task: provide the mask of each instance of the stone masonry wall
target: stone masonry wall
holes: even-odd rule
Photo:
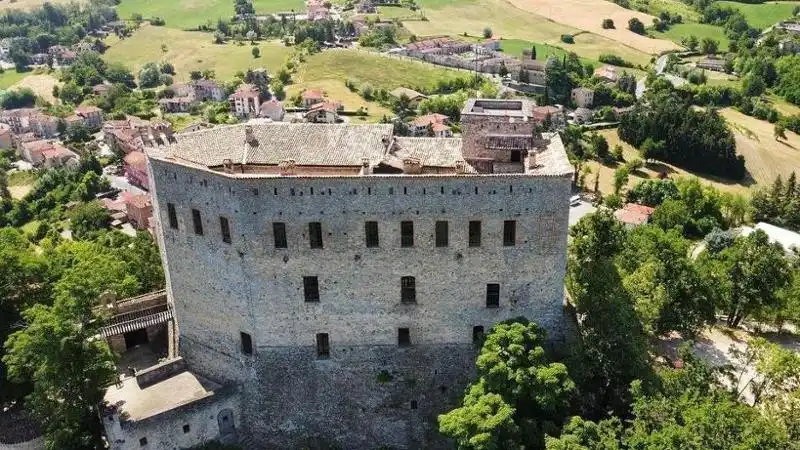
[[[238,384],[242,392],[242,427],[261,448],[285,448],[339,446],[345,448],[376,448],[384,445],[399,448],[435,447],[441,443],[436,432],[435,416],[453,406],[474,372],[473,326],[489,329],[495,322],[523,315],[546,327],[555,342],[562,340],[563,296],[570,178],[515,175],[467,176],[394,176],[239,179],[151,159],[157,221],[171,299],[174,303],[179,333],[179,352],[194,370],[215,380]],[[413,276],[416,280],[416,305],[400,303],[400,277]],[[304,303],[303,275],[319,278],[320,303]],[[378,221],[380,247],[365,248],[364,221]],[[321,222],[324,249],[309,249],[308,222]],[[449,247],[434,247],[435,221],[449,221]],[[289,249],[274,248],[271,223],[285,222]],[[414,247],[400,247],[400,221],[414,221]],[[482,221],[482,246],[467,247],[469,220]],[[316,333],[329,333],[331,353],[329,359],[316,359]],[[486,308],[486,283],[500,283],[500,308]],[[503,220],[516,220],[516,246],[503,247]],[[398,327],[410,328],[412,347],[398,348]],[[219,215],[228,218],[233,243],[222,243]],[[254,355],[241,353],[240,331],[252,335]],[[193,232],[191,208],[202,212],[203,237]],[[169,227],[166,203],[174,203],[179,223],[177,231]]]
[[[535,129],[535,122],[532,117],[528,118],[527,122],[518,117],[512,119],[505,116],[477,115],[463,114],[461,120],[463,145],[462,150],[465,158],[488,158],[493,159],[497,162],[510,162],[512,152],[486,148],[487,142],[487,135],[494,134],[508,134],[533,136]]]

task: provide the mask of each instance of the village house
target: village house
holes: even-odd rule
[[[282,103],[276,99],[274,98],[269,100],[262,103],[260,107],[259,117],[268,118],[276,122],[281,121],[284,119],[286,112],[284,107]]]
[[[37,166],[42,166],[46,168],[60,167],[77,165],[78,161],[78,155],[74,152],[68,149],[56,141],[50,140],[36,140],[22,143],[19,149],[19,154],[22,159]]]
[[[124,171],[126,179],[132,184],[147,190],[149,190],[149,180],[147,170],[147,162],[145,154],[141,151],[132,151],[123,157],[124,165]]]
[[[324,94],[322,90],[313,88],[314,89],[308,89],[303,92],[301,96],[302,100],[302,104],[304,108],[309,108],[315,104],[324,102],[325,98]]]
[[[593,113],[592,109],[579,107],[574,110],[570,115],[572,119],[574,124],[588,124],[592,122],[593,117]]]
[[[194,96],[190,94],[190,96],[181,97],[163,98],[158,101],[159,107],[163,113],[185,113],[189,112],[191,107],[196,103]]]
[[[525,81],[525,82],[537,85],[546,85],[546,61],[537,60],[535,50],[531,49],[524,49],[523,51],[520,70],[525,72],[525,74],[520,73],[520,81]]]
[[[558,106],[547,105],[549,106],[539,106],[533,107],[532,112],[533,120],[540,124],[543,124],[549,121],[553,129],[562,129],[566,124],[566,120],[563,108]]]
[[[209,100],[218,102],[225,100],[225,94],[224,89],[220,84],[213,80],[203,79],[191,81],[190,85],[193,91],[195,98],[201,101],[209,101]],[[254,71],[255,74],[258,71]]]
[[[591,89],[580,87],[572,90],[571,93],[571,100],[577,107],[586,108],[591,108],[593,104],[594,91]]]
[[[136,229],[143,230],[150,228],[150,221],[153,215],[152,201],[149,194],[141,194],[135,195],[124,191],[121,195],[124,202],[126,214],[129,221]]]
[[[307,20],[311,21],[315,21],[328,19],[332,16],[329,8],[325,6],[326,1],[320,0],[308,0],[307,5]]]
[[[706,57],[695,63],[698,68],[710,70],[720,72],[726,72],[726,60],[720,58],[712,57]]]
[[[406,45],[405,49],[407,53],[413,56],[432,55],[447,55],[463,53],[471,51],[472,47],[471,43],[453,39],[449,37],[444,36],[442,37],[434,37],[417,41]]]
[[[239,118],[250,117],[254,117],[258,114],[260,105],[260,93],[258,88],[251,84],[241,84],[234,93],[229,96],[230,111]]]
[[[75,109],[75,115],[82,119],[82,125],[88,129],[93,130],[99,129],[103,123],[103,112],[99,107],[90,105],[88,106],[80,106]]]
[[[0,122],[8,125],[13,133],[18,134],[26,133],[30,131],[30,116],[38,111],[34,108],[22,108],[18,109],[5,110],[0,113]]]
[[[427,96],[412,89],[407,88],[403,87],[399,87],[391,91],[390,93],[394,98],[399,99],[405,95],[409,101],[409,105],[413,108],[417,108],[422,100],[427,99]]]
[[[339,122],[341,120],[338,113],[343,109],[342,103],[326,101],[326,102],[314,104],[304,115],[306,121],[312,123],[324,123],[331,124]]]
[[[616,68],[609,66],[602,66],[594,70],[594,77],[595,77],[605,82],[612,83],[616,83],[619,78]]]
[[[50,60],[51,56],[46,53],[36,53],[38,54],[33,54],[31,57],[31,61],[33,65],[47,65]]]
[[[2,124],[0,127],[0,149],[9,149],[13,147],[13,143],[12,132],[8,125]]]
[[[638,204],[631,203],[627,203],[620,209],[614,212],[614,216],[629,229],[648,223],[654,211],[654,208]]]
[[[356,5],[356,9],[357,13],[362,14],[372,14],[377,13],[377,9],[371,0],[362,0]]]
[[[452,133],[447,123],[449,121],[449,117],[441,114],[434,113],[420,116],[411,121],[409,125],[409,131],[415,136],[425,136],[431,133],[434,135],[429,137],[452,137]]]
[[[34,133],[38,137],[44,139],[52,138],[58,135],[58,127],[59,119],[42,112],[37,111],[29,116],[30,131]]]
[[[166,145],[173,140],[173,134],[171,126],[168,122],[160,121],[147,121],[134,116],[128,116],[123,120],[110,120],[105,122],[102,128],[104,141],[111,149],[122,153],[127,154],[133,151],[141,151],[146,147],[155,147]]]

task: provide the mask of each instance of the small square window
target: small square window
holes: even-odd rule
[[[437,221],[435,225],[435,247],[447,247],[449,243],[449,225],[447,221]]]
[[[190,431],[190,426],[189,424],[185,424],[184,426],[183,424],[183,433],[189,433]]]
[[[521,162],[521,151],[517,150],[512,150],[510,156],[510,162]]]
[[[512,220],[504,220],[503,238],[503,242],[504,246],[514,246],[516,241],[516,221]]]
[[[317,333],[316,336],[317,354],[318,358],[322,359],[326,359],[330,357],[329,339],[329,335],[326,333]]]
[[[499,284],[490,283],[492,284],[487,284],[486,297],[486,308],[495,308],[499,307],[500,293],[500,288]]]
[[[286,231],[285,223],[279,222],[273,222],[273,231],[274,245],[276,249],[284,249],[288,247]]]
[[[398,345],[402,347],[409,346],[411,345],[410,332],[410,328],[398,328]]]
[[[147,446],[148,442],[147,438],[145,437],[143,437],[139,439],[139,443],[141,447]]]
[[[319,222],[309,222],[309,238],[310,248],[315,249],[319,249],[323,248],[323,243],[321,223]]]
[[[194,233],[197,235],[203,235],[203,226],[202,222],[201,213],[196,209],[192,209],[192,214]]]
[[[305,302],[320,302],[318,277],[314,276],[304,276],[303,278],[304,296]]]
[[[240,332],[241,348],[242,353],[246,355],[252,355],[253,353],[252,339],[250,334],[244,332]]]
[[[469,247],[479,247],[481,244],[481,221],[469,221],[469,234],[468,239]]]
[[[230,231],[229,222],[226,217],[221,216],[219,217],[220,223],[220,229],[222,237],[222,242],[230,244],[231,242],[231,235]]]
[[[379,236],[378,221],[369,221],[365,223],[365,235],[366,247],[371,248],[379,247]]]
[[[174,204],[168,202],[167,206],[169,226],[173,229],[178,229],[178,221],[176,212]]]
[[[410,409],[415,410],[418,408],[418,404],[416,400],[412,400],[411,402],[410,400]]]

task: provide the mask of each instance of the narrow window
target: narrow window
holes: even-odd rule
[[[283,249],[288,248],[287,238],[286,231],[285,223],[279,222],[273,222],[273,229],[274,245],[276,249]]]
[[[521,162],[521,152],[517,150],[513,150],[515,151],[511,151],[510,160],[512,162]]]
[[[317,333],[316,336],[317,353],[317,357],[321,359],[325,359],[329,358],[330,353],[329,344],[329,335],[326,333]]]
[[[414,243],[414,227],[412,221],[401,221],[401,247],[413,247]]]
[[[178,221],[176,212],[174,204],[170,203],[167,204],[167,205],[169,225],[171,229],[178,229]]]
[[[189,433],[190,431],[190,426],[189,424],[185,424],[184,426],[183,424],[183,433]]]
[[[141,447],[147,446],[148,442],[147,438],[145,437],[143,437],[139,439],[139,443]]]
[[[481,244],[481,221],[469,221],[469,247],[479,247]]]
[[[416,303],[416,297],[415,278],[413,277],[407,276],[401,278],[401,302],[405,304]]]
[[[192,215],[194,231],[195,235],[203,235],[203,228],[201,214],[198,209],[192,209]]]
[[[491,283],[487,284],[486,297],[486,308],[495,308],[499,307],[500,293],[500,288],[499,284]]]
[[[240,332],[241,348],[242,353],[246,355],[252,355],[253,352],[252,341],[250,334],[244,332]]]
[[[315,249],[319,249],[323,248],[322,232],[321,223],[319,222],[309,222],[309,236],[310,248]]]
[[[318,277],[314,276],[304,276],[303,279],[304,292],[304,296],[305,302],[320,302],[319,291]]]
[[[503,246],[514,246],[516,239],[516,221],[512,220],[504,220],[503,237]]]
[[[474,326],[472,332],[472,340],[474,345],[478,347],[482,346],[484,338],[484,326]]]
[[[449,225],[447,221],[437,221],[435,225],[435,247],[447,247],[449,239]]]
[[[222,237],[223,242],[230,244],[231,242],[231,237],[228,219],[226,217],[220,216],[220,226]]]
[[[379,241],[378,222],[374,221],[367,221],[365,224],[365,235],[366,247],[370,248],[379,247]]]
[[[410,332],[409,328],[398,328],[398,345],[402,347],[409,346],[411,345]]]

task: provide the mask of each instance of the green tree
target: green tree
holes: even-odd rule
[[[564,426],[560,438],[546,437],[546,450],[619,450],[623,448],[621,442],[623,427],[621,421],[615,417],[595,423],[580,417],[574,417]]]
[[[651,222],[665,230],[671,229],[678,226],[682,231],[684,226],[690,217],[688,208],[682,200],[676,199],[668,199],[656,208],[651,217]]]
[[[662,204],[665,200],[679,198],[680,195],[677,187],[673,181],[668,179],[662,180],[658,179],[643,180],[638,183],[626,193],[627,202],[641,204],[652,207],[656,207]]]
[[[630,169],[625,165],[615,170],[614,175],[614,194],[619,195],[622,188],[628,184],[630,173]]]
[[[260,56],[260,51],[258,47],[253,47],[251,51],[252,54],[254,58],[259,58]]]
[[[709,55],[717,53],[719,48],[719,42],[710,37],[706,37],[701,40],[700,45],[700,49],[702,53]]]
[[[780,123],[776,123],[774,126],[774,133],[775,140],[782,140],[780,139],[786,140],[787,138],[785,131],[785,127],[784,125]]]
[[[633,32],[641,35],[645,35],[645,27],[643,23],[637,18],[631,18],[628,22],[628,29]]]
[[[159,66],[155,63],[151,62],[146,64],[139,70],[139,83],[141,87],[146,88],[150,88],[155,87],[161,84],[161,72]]]
[[[690,35],[686,40],[684,45],[691,51],[695,51],[697,48],[699,44],[698,38],[694,35]]]
[[[487,26],[488,27],[484,27],[482,34],[485,39],[489,39],[493,36],[493,32],[491,28]]]
[[[614,23],[612,19],[606,18],[608,19],[603,19],[602,24],[602,28],[605,29],[614,29],[615,27]]]
[[[108,228],[111,222],[110,212],[95,202],[90,202],[76,206],[69,214],[71,228],[75,237],[81,238],[89,236],[91,233]]]

